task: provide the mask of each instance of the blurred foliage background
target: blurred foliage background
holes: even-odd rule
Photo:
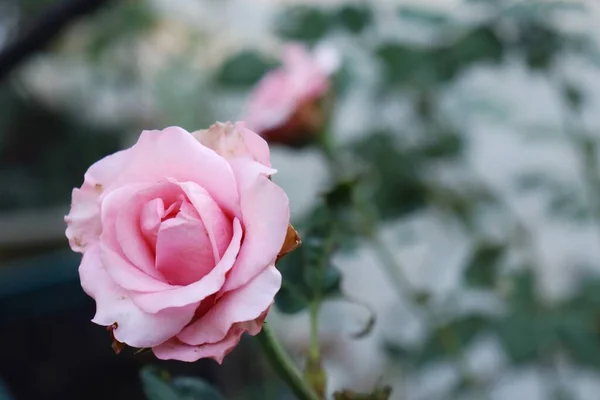
[[[406,1],[113,0],[82,18],[73,19],[49,46],[31,56],[0,83],[0,336],[10,349],[0,359],[1,399],[146,398],[163,389],[164,399],[194,399],[189,381],[175,381],[164,390],[161,374],[147,368],[138,380],[137,370],[147,364],[158,364],[177,374],[202,376],[219,387],[226,399],[281,399],[290,397],[258,357],[252,340],[240,346],[220,368],[209,362],[191,366],[157,362],[149,355],[112,356],[105,333],[88,322],[94,309],[77,284],[77,257],[67,251],[62,218],[68,207],[71,188],[80,185],[86,167],[104,155],[131,144],[141,129],[178,125],[193,131],[216,121],[241,119],[249,90],[268,71],[278,66],[282,44],[297,40],[309,46],[326,43],[338,49],[344,64],[334,78],[335,100],[327,147],[273,148],[273,163],[279,172],[274,178],[290,195],[294,224],[302,234],[304,246],[280,262],[285,281],[269,320],[300,363],[308,345],[308,305],[321,302],[320,338],[331,392],[344,388],[367,392],[380,383],[393,386],[392,399],[597,399],[600,388],[600,177],[598,146],[600,127],[600,7],[593,2],[569,1],[452,0]],[[58,0],[5,0],[0,6],[0,44],[6,48],[62,2]],[[98,381],[112,389],[98,390]]]

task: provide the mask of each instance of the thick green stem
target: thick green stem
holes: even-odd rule
[[[262,326],[262,331],[256,336],[267,359],[273,369],[277,374],[288,386],[294,394],[300,400],[319,400],[319,397],[311,390],[303,379],[298,369],[277,340],[267,323]]]

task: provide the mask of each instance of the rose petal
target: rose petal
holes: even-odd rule
[[[93,244],[99,239],[102,229],[98,199],[107,185],[111,184],[120,172],[127,161],[129,156],[128,150],[124,150],[108,156],[100,160],[91,166],[86,173],[84,178],[84,182],[80,189],[74,189],[72,195],[72,200],[70,212],[64,219],[67,224],[66,235],[73,251],[79,252],[83,253],[86,247]]]
[[[270,150],[268,145],[266,141],[260,136],[258,134],[247,128],[245,122],[237,122],[234,127],[241,133],[246,146],[249,152],[255,160],[269,168],[271,167],[270,156]]]
[[[172,339],[152,349],[157,358],[165,360],[172,359],[189,362],[194,362],[202,358],[213,358],[217,363],[221,364],[225,356],[231,352],[239,342],[243,333],[247,332],[253,336],[259,333],[267,313],[265,313],[253,321],[238,323],[232,326],[224,339],[216,343],[208,343],[194,346],[185,344],[177,339]]]
[[[239,211],[238,198],[235,180],[230,167],[225,159],[203,145],[184,129],[177,127],[170,127],[160,131],[143,131],[137,142],[130,150],[130,159],[114,184],[118,186],[133,182],[157,182],[164,181],[168,176],[181,182],[190,181],[196,183],[207,191],[220,207],[225,209],[233,215],[238,215]]]
[[[257,175],[249,163],[231,163],[238,182],[238,186],[240,191],[241,207],[245,232],[244,240],[239,255],[222,291],[228,291],[240,287],[248,282],[263,270],[266,266],[273,264],[282,247],[286,234],[290,218],[289,203],[287,196],[283,190],[263,175]]]
[[[223,340],[234,324],[255,319],[265,312],[274,301],[274,297],[281,287],[281,275],[274,265],[270,265],[250,282],[238,289],[225,293],[207,313],[182,331],[177,337],[183,342],[192,345],[199,345],[205,343],[215,343]]]
[[[142,206],[140,221],[141,230],[147,243],[152,249],[156,249],[156,243],[159,229],[163,218],[166,213],[164,206],[164,201],[160,198],[155,198]],[[177,206],[175,202],[172,206]]]
[[[232,267],[239,252],[242,235],[242,229],[239,221],[236,217],[233,222],[233,232],[232,239],[222,258],[212,271],[199,281],[183,287],[173,287],[169,290],[158,291],[151,293],[143,293],[131,294],[137,305],[148,312],[154,313],[169,307],[181,307],[190,304],[196,304],[207,297],[215,293],[221,289],[225,280],[226,275]]]
[[[214,201],[205,189],[193,182],[180,182],[174,181],[187,196],[192,205],[195,207],[208,233],[216,262],[215,263],[219,261],[229,245],[232,235],[232,223]]]
[[[115,284],[126,290],[138,292],[152,292],[168,290],[179,287],[167,283],[161,280],[152,277],[133,265],[121,254],[115,251],[102,240],[100,245],[102,262],[107,272]]]
[[[206,228],[195,210],[189,203],[185,202],[177,216],[162,223],[159,230],[156,248],[156,268],[171,285],[186,285],[198,281],[214,268],[217,262]]]
[[[183,194],[178,186],[169,182],[159,183],[140,183],[124,186],[114,190],[103,196],[101,218],[104,229],[101,236],[101,243],[102,255],[106,269],[116,283],[123,288],[142,292],[168,289],[172,286],[167,284],[156,270],[154,261],[139,255],[136,251],[147,242],[138,228],[144,204],[156,198],[162,198],[165,203],[173,203]]]
[[[147,313],[138,308],[132,300],[127,292],[115,284],[107,273],[101,261],[99,245],[89,247],[84,255],[80,266],[79,271],[82,286],[85,292],[96,301],[97,312],[92,321],[97,324],[105,326],[118,325],[113,330],[114,338],[133,347],[152,347],[164,342],[178,333],[192,319],[197,304],[192,304],[187,307],[166,310],[153,314]]]

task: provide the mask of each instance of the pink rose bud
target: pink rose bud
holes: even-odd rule
[[[299,241],[290,225],[288,199],[284,191],[268,178],[275,172],[270,165],[270,155],[267,142],[242,124],[218,123],[205,130],[191,134],[177,126],[158,131],[144,131],[134,146],[101,159],[88,169],[82,187],[73,191],[71,209],[68,216],[66,233],[72,249],[83,254],[79,272],[83,290],[95,300],[97,309],[92,322],[109,328],[116,352],[125,344],[137,348],[150,348],[159,359],[174,359],[191,362],[203,358],[212,358],[219,363],[236,346],[245,331],[254,336],[258,333],[281,284],[281,275],[275,267],[275,260]]]
[[[339,59],[337,53],[330,48],[325,46],[317,47],[312,54],[301,44],[289,44],[284,51],[283,66],[265,75],[256,87],[250,96],[246,117],[249,128],[257,132],[269,142],[292,145],[308,141],[320,134],[328,117],[323,102],[330,90],[330,76],[339,67]]]

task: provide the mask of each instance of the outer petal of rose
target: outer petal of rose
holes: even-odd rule
[[[138,308],[132,300],[127,292],[115,284],[105,270],[101,261],[99,246],[95,245],[89,248],[84,255],[79,270],[82,287],[89,296],[95,299],[97,310],[93,322],[100,325],[109,326],[116,323],[117,327],[113,331],[115,339],[134,347],[152,347],[164,342],[178,333],[193,317],[197,303],[182,308],[165,310],[154,314],[147,313]]]
[[[165,290],[153,292],[132,294],[132,297],[138,306],[144,310],[151,313],[155,313],[167,308],[174,307],[182,307],[191,304],[196,304],[207,297],[217,292],[222,288],[227,274],[231,269],[239,252],[242,235],[242,229],[239,220],[234,219],[233,224],[233,235],[229,246],[220,261],[211,272],[199,281],[186,286],[174,286],[169,290]]]
[[[183,342],[192,345],[199,345],[205,343],[216,343],[224,339],[234,324],[242,322],[255,320],[267,310],[273,302],[275,295],[281,287],[281,275],[274,265],[270,265],[250,282],[240,288],[224,294],[207,313],[182,331],[177,337]]]
[[[127,161],[129,154],[128,150],[124,150],[108,156],[100,160],[91,166],[86,173],[84,178],[84,182],[80,189],[73,189],[71,208],[69,214],[64,218],[67,224],[66,235],[73,251],[80,252],[84,252],[85,248],[98,240],[102,230],[98,200],[105,187],[111,184],[120,172]]]
[[[249,129],[247,129],[244,122],[237,122],[235,125],[236,130],[240,132],[243,138],[245,145],[249,152],[255,160],[269,168],[271,167],[270,156],[270,150],[268,145],[266,141],[256,133]]]
[[[172,359],[190,362],[194,362],[202,358],[213,358],[217,363],[221,364],[225,356],[231,352],[239,342],[243,333],[246,332],[253,336],[260,332],[265,317],[264,315],[253,321],[244,322],[233,325],[224,339],[216,343],[207,343],[195,346],[185,344],[176,339],[172,339],[152,349],[158,359]]]
[[[179,127],[170,127],[160,131],[143,131],[137,142],[131,149],[131,157],[116,182],[117,186],[131,182],[158,182],[170,177],[182,182],[187,181],[195,182],[207,190],[220,206],[234,215],[238,215],[238,198],[234,176],[226,160],[196,140],[190,133]]]
[[[266,266],[273,264],[284,242],[290,218],[289,201],[287,196],[283,190],[263,175],[256,175],[256,171],[246,163],[232,163],[240,191],[241,207],[245,232],[244,240],[235,264],[225,284],[223,291],[229,291],[243,286],[263,270]]]

